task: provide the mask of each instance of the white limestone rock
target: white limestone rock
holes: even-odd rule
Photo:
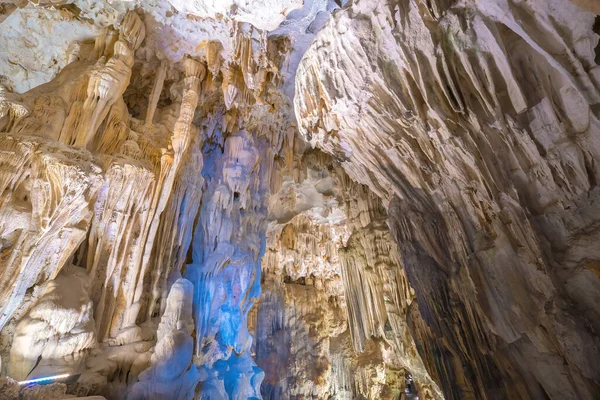
[[[180,0],[169,0],[172,5],[180,12],[192,14],[201,18],[215,18],[219,16],[241,22],[247,22],[260,29],[270,31],[276,29],[284,20],[287,14],[296,9],[300,8],[303,4],[303,0],[196,0],[192,1]]]
[[[96,347],[95,325],[93,317],[93,305],[87,293],[87,277],[81,268],[71,267],[61,273],[53,280],[46,283],[43,294],[24,318],[20,320],[17,326],[10,353],[9,373],[11,377],[20,380],[30,379],[67,373],[71,374],[77,372],[76,368],[85,360],[84,351]],[[64,360],[70,356],[70,360]]]
[[[139,374],[139,381],[133,385],[126,399],[131,400],[154,399],[158,400],[168,398],[175,400],[191,400],[194,396],[195,389],[200,377],[197,367],[192,362],[194,344],[191,336],[192,320],[192,313],[193,285],[187,279],[179,279],[173,285],[167,299],[167,306],[157,331],[158,340],[150,358],[150,367]]]
[[[598,166],[600,126],[596,106],[600,99],[599,70],[595,60],[598,37],[593,28],[596,16],[567,1],[423,1],[403,2],[359,0],[333,16],[306,53],[297,73],[295,107],[301,133],[311,144],[338,158],[351,178],[370,187],[388,207],[390,229],[397,243],[401,261],[417,299],[408,309],[408,325],[429,372],[438,379],[447,398],[510,396],[591,399],[599,397],[600,363],[588,361],[600,359],[600,344],[597,339],[600,321],[597,308],[600,280],[590,262],[599,256],[594,244],[598,235]]]

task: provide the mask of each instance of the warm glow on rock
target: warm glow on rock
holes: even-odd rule
[[[399,399],[403,400],[600,399],[600,66],[598,7],[590,0],[36,0],[0,1],[0,400],[87,398],[93,400]]]

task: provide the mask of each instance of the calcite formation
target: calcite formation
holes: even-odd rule
[[[157,65],[156,73],[147,72],[149,84],[135,76],[136,54],[146,40],[144,14],[125,10],[113,25],[102,28],[92,42],[78,44],[69,64],[52,80],[20,95],[3,86],[1,93],[2,119],[2,284],[3,372],[20,381],[59,373],[82,374],[67,390],[76,395],[100,394],[110,398],[192,398],[201,392],[204,398],[259,398],[262,373],[249,356],[250,337],[245,322],[249,309],[260,294],[260,258],[265,236],[266,202],[276,153],[288,145],[279,138],[283,128],[287,138],[287,109],[272,106],[282,101],[275,87],[281,55],[270,50],[275,44],[256,28],[234,25],[231,40],[239,43],[236,58],[225,61],[208,43],[202,55],[184,57],[178,62],[148,60],[149,65]],[[132,93],[147,90],[146,115],[132,116],[129,111]],[[261,39],[261,47],[251,47],[254,37]]]
[[[296,178],[289,177],[271,202],[271,213],[273,217],[267,237],[267,251],[263,259],[264,293],[258,306],[253,324],[257,340],[255,347],[257,363],[266,372],[262,390],[267,398],[363,398],[367,399],[398,398],[405,388],[405,377],[408,371],[420,389],[419,396],[429,389],[434,399],[444,397],[428,374],[407,328],[407,311],[415,296],[406,278],[385,220],[386,214],[381,201],[364,186],[353,182],[340,167],[332,168],[332,159],[322,153],[309,151],[300,158],[293,167]]]
[[[192,303],[194,287],[190,281],[180,278],[172,286],[166,301],[166,307],[157,330],[157,340],[156,345],[149,359],[145,360],[150,364],[148,368],[140,372],[138,380],[133,386],[127,398],[134,399],[161,399],[165,398],[180,399],[186,399],[193,398],[196,386],[199,380],[199,372],[196,365],[192,364],[193,346],[193,340],[191,334],[193,330],[192,309]]]
[[[599,397],[599,320],[596,306],[600,285],[597,272],[598,201],[598,71],[594,50],[599,40],[593,29],[595,17],[568,1],[392,2],[355,1],[351,7],[334,15],[305,55],[297,75],[295,105],[302,135],[314,145],[339,158],[349,176],[369,186],[387,204],[389,225],[416,299],[408,308],[408,325],[429,373],[441,386],[447,399],[545,398],[593,399]]]
[[[351,399],[600,399],[600,271],[599,228],[600,87],[598,5],[587,0],[267,0],[30,0],[0,0],[0,399]]]
[[[88,295],[86,285],[86,276],[80,268],[67,265],[56,278],[48,281],[45,286],[43,293],[24,318],[17,324],[11,349],[9,371],[10,376],[23,381],[35,367],[39,374],[48,375],[56,375],[75,372],[82,360],[85,351],[94,348],[96,344],[95,327],[95,322],[93,318],[93,304]],[[63,360],[69,356],[73,356],[70,361]]]

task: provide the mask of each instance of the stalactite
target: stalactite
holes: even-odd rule
[[[40,228],[52,220],[50,233],[59,232],[62,226],[52,215],[52,210],[38,210],[39,185],[45,181],[58,186],[47,192],[59,195],[62,182],[68,190],[68,202],[50,198],[41,202],[45,206],[55,204],[72,208],[60,210],[77,229],[70,228],[60,235],[62,248],[48,244],[45,249],[54,249],[56,253],[46,252],[36,257],[62,257],[48,267],[45,261],[39,262],[39,269],[27,268],[27,276],[13,275],[10,268],[1,276],[7,286],[18,283],[13,294],[5,290],[3,324],[9,321],[13,312],[27,313],[28,302],[21,304],[26,290],[38,282],[53,278],[70,257],[87,270],[86,285],[94,304],[95,328],[103,350],[87,361],[98,362],[105,357],[113,357],[118,347],[136,349],[113,365],[132,371],[131,379],[146,379],[142,369],[160,362],[149,360],[146,343],[153,337],[146,328],[152,326],[154,312],[168,313],[168,293],[173,294],[172,284],[176,281],[184,265],[195,218],[187,215],[199,212],[203,179],[202,175],[204,139],[193,124],[200,97],[200,85],[206,75],[206,67],[189,57],[183,63],[185,75],[181,106],[172,124],[169,111],[149,127],[130,117],[122,97],[133,60],[131,50],[139,48],[144,36],[144,28],[137,15],[130,13],[124,17],[119,35],[109,26],[96,40],[95,55],[101,59],[93,68],[94,55],[75,57],[56,82],[32,91],[23,97],[3,91],[3,129],[18,132],[18,136],[6,136],[4,150],[16,146],[20,154],[5,159],[5,185],[6,222],[2,232],[3,249],[13,249],[23,229]],[[243,132],[226,139],[227,158],[223,166],[221,187],[230,193],[225,207],[240,206],[234,217],[251,241],[236,235],[236,246],[245,245],[245,255],[230,264],[245,265],[247,274],[231,271],[218,279],[231,281],[232,290],[247,294],[226,305],[239,308],[233,315],[243,319],[259,294],[261,241],[264,212],[257,219],[240,216],[247,210],[261,210],[270,179],[269,169],[259,165],[272,166],[273,152],[265,148],[265,141]],[[43,178],[44,168],[33,165],[38,147],[51,164],[53,173],[74,173],[86,179],[70,183],[68,175],[51,178]],[[231,358],[232,368],[249,368],[255,393],[261,377],[247,355]],[[106,369],[91,367],[79,384],[84,392],[99,379],[106,386]],[[33,131],[41,137],[91,148],[106,154],[91,154],[39,138],[24,140],[22,134]],[[241,329],[236,351],[240,354],[250,342],[244,322],[241,326],[223,326],[224,331]],[[149,107],[156,108],[166,63],[155,84],[155,93]],[[94,105],[90,95],[104,87],[108,91],[102,104]],[[128,67],[120,69],[124,78],[112,82],[112,71],[119,65]],[[50,90],[60,88],[60,101],[47,101]],[[23,218],[14,219],[16,211],[33,201],[30,213],[25,206]],[[116,379],[107,390],[115,390],[119,385],[130,384],[127,379]],[[47,125],[49,113],[60,115],[62,109],[64,118]],[[160,247],[155,244],[156,237],[180,249]],[[137,325],[142,309],[146,323],[143,328]],[[4,257],[18,272],[22,265]],[[153,290],[151,297],[142,296],[149,287]],[[34,293],[31,304],[41,304]],[[68,155],[62,158],[61,152],[75,155],[70,162]],[[218,117],[207,115],[208,120],[219,121]],[[22,330],[30,329],[32,324],[24,324]],[[263,154],[258,163],[259,145]],[[30,179],[38,193],[33,194]],[[209,369],[216,360],[205,363]],[[37,212],[49,213],[48,219]],[[219,129],[209,123],[207,129]],[[24,197],[16,200],[11,193]],[[66,232],[74,236],[67,241]],[[161,138],[172,133],[170,140]],[[39,244],[35,235],[30,239]],[[23,251],[13,251],[14,257]],[[149,265],[156,269],[150,274]]]
[[[418,305],[410,305],[409,326],[425,365],[449,399],[548,398],[598,398],[598,364],[590,366],[588,359],[598,359],[597,333],[600,320],[586,293],[598,293],[600,282],[587,265],[598,253],[589,245],[598,235],[596,205],[598,165],[589,162],[598,147],[598,124],[595,106],[600,96],[593,15],[564,0],[551,6],[545,1],[457,3],[439,0],[404,3],[357,1],[333,17],[305,55],[297,73],[295,105],[301,133],[311,144],[338,158],[351,178],[366,185],[382,199],[390,215],[388,222]],[[586,355],[574,348],[586,348]]]
[[[152,125],[153,120],[156,109],[163,87],[164,82],[166,75],[168,65],[166,61],[162,60],[158,69],[149,99],[147,113],[146,111],[145,124],[147,126]]]
[[[95,136],[100,125],[109,113],[110,109],[122,96],[129,83],[132,67],[134,62],[133,53],[140,45],[145,36],[145,27],[137,14],[130,12],[124,18],[120,31],[120,39],[114,43],[113,54],[105,61],[106,55],[102,55],[97,62],[89,77],[89,81],[87,85],[87,96],[83,104],[72,109],[68,118],[75,125],[64,127],[60,140],[66,143],[85,148],[95,140]]]
[[[598,220],[598,110],[600,78],[596,8],[587,0],[470,1],[314,0],[185,0],[123,1],[9,0],[0,11],[0,398],[58,400],[66,397],[108,399],[406,399],[594,399],[600,397],[600,344]],[[21,384],[13,379],[39,378],[64,373],[69,383]]]
[[[0,279],[0,300],[1,304],[0,327],[5,326],[23,299],[28,288],[41,280],[53,279],[84,239],[92,217],[92,212],[88,206],[99,190],[102,180],[98,166],[94,164],[89,153],[64,146],[58,143],[34,137],[12,136],[4,134],[0,137],[2,150],[0,154],[2,166],[0,185],[1,189],[0,225],[2,229],[2,265]]]
[[[225,138],[223,155],[214,160],[214,164],[210,166],[211,174],[207,179],[208,187],[204,193],[199,222],[193,244],[195,263],[187,266],[186,275],[195,285],[196,356],[202,359],[209,376],[208,383],[217,392],[207,392],[207,397],[228,395],[233,398],[260,396],[259,388],[262,374],[250,357],[249,352],[252,340],[248,332],[247,321],[249,309],[260,294],[260,257],[264,239],[264,206],[265,198],[259,195],[261,188],[269,178],[269,172],[262,169],[268,158],[261,156],[260,143],[250,133],[243,131]],[[248,381],[228,375],[233,373],[234,364],[243,364],[247,371]],[[229,389],[218,389],[222,381],[238,380]]]
[[[290,166],[297,173],[295,181],[288,180],[270,202],[270,214],[278,223],[269,230],[266,255],[263,259],[264,282],[263,289],[266,294],[258,305],[256,328],[257,364],[266,371],[262,391],[264,398],[283,398],[303,395],[312,398],[394,398],[404,389],[403,371],[412,371],[415,380],[430,388],[436,398],[442,398],[441,393],[427,372],[406,325],[408,308],[414,297],[385,221],[386,214],[381,202],[364,186],[356,184],[326,155],[320,152],[309,152],[300,159],[295,158]]]
[[[96,203],[100,212],[96,214],[91,227],[86,250],[86,265],[91,281],[91,295],[96,305],[95,318],[100,339],[116,337],[123,323],[123,316],[127,309],[126,299],[130,294],[131,282],[127,280],[137,268],[144,243],[138,239],[140,227],[150,218],[149,213],[153,194],[158,184],[153,173],[146,166],[132,164],[129,160],[116,158],[107,158],[105,168],[105,185],[102,189]]]
[[[200,85],[205,76],[205,67],[199,62],[188,57],[184,62],[186,76],[182,102],[178,118],[175,124],[171,141],[174,156],[163,155],[161,162],[160,180],[155,191],[150,211],[151,218],[147,220],[147,224],[143,228],[141,241],[144,245],[143,252],[141,256],[139,271],[134,274],[132,282],[134,290],[127,298],[127,311],[122,328],[134,327],[141,307],[140,301],[145,288],[144,283],[155,238],[159,227],[160,217],[166,206],[174,184],[174,180],[179,169],[183,155],[188,147],[192,131],[192,121],[195,110],[198,104]]]

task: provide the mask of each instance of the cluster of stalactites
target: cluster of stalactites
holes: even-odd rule
[[[19,159],[19,169],[3,168],[5,186],[11,190],[2,191],[6,222],[0,224],[3,247],[22,257],[3,259],[5,266],[0,282],[10,289],[0,291],[6,296],[0,326],[4,325],[21,302],[26,290],[39,280],[54,278],[68,259],[75,255],[75,262],[88,270],[90,295],[95,305],[96,328],[99,338],[115,338],[125,329],[134,328],[143,302],[149,262],[162,215],[171,197],[175,180],[196,131],[193,120],[199,97],[200,85],[206,70],[203,64],[190,58],[184,61],[186,76],[184,94],[178,117],[170,131],[159,121],[154,124],[151,117],[143,135],[135,131],[140,126],[132,120],[123,101],[123,94],[130,81],[134,52],[145,38],[144,23],[136,13],[129,11],[122,20],[119,31],[109,27],[96,39],[94,51],[75,57],[54,81],[19,96],[0,89],[0,122],[8,158],[3,164],[12,165]],[[152,139],[154,135],[165,133],[169,136],[164,148]],[[155,111],[160,92],[158,88],[149,105],[149,114]],[[171,218],[178,219],[179,208],[169,207]],[[158,72],[155,86],[161,86],[165,76]],[[14,219],[18,208],[24,217]],[[137,333],[119,341],[136,339]],[[33,261],[40,267],[27,267]],[[28,241],[38,245],[29,249]],[[41,225],[35,223],[42,216]],[[8,223],[9,218],[19,223]],[[96,151],[93,155],[84,149]]]
[[[259,396],[262,373],[256,366],[249,353],[252,341],[247,325],[248,312],[260,294],[261,254],[265,239],[266,195],[270,178],[269,164],[272,153],[263,142],[247,131],[242,131],[226,138],[222,154],[210,158],[211,164],[205,166],[213,172],[208,178],[193,242],[194,263],[186,266],[186,277],[194,283],[194,313],[196,328],[196,357],[208,377],[206,385],[215,397]]]
[[[340,250],[341,271],[346,299],[349,330],[355,354],[369,353],[372,343],[385,343],[381,362],[389,368],[402,368],[411,372],[419,388],[419,394],[424,396],[427,391],[432,393],[431,398],[442,398],[441,392],[428,373],[418,352],[414,341],[407,327],[407,312],[415,297],[414,291],[410,285],[396,247],[384,218],[379,218],[365,226],[357,228],[350,237],[345,247]]]
[[[206,65],[188,57],[182,63],[184,77],[180,102],[162,110],[159,105],[167,77],[178,76],[164,60],[159,64],[149,96],[144,121],[129,115],[126,90],[134,85],[135,51],[143,45],[146,28],[140,15],[128,11],[118,28],[108,27],[96,38],[93,48],[82,42],[74,47],[69,63],[54,80],[19,96],[0,87],[0,139],[6,152],[0,155],[0,203],[0,246],[12,256],[1,260],[5,267],[0,273],[1,327],[16,313],[27,316],[26,321],[37,321],[27,309],[43,292],[34,291],[33,298],[23,301],[29,288],[57,277],[68,261],[82,276],[86,296],[84,344],[72,347],[74,353],[94,346],[98,339],[105,354],[95,352],[80,383],[101,381],[110,386],[142,381],[131,397],[143,396],[153,390],[152,379],[164,383],[171,379],[178,382],[178,396],[185,397],[198,381],[197,371],[188,367],[193,351],[208,380],[219,386],[219,397],[225,394],[225,383],[239,372],[249,380],[234,389],[258,398],[262,374],[250,357],[251,340],[246,321],[250,309],[260,294],[261,258],[265,245],[267,197],[273,182],[272,171],[279,167],[274,155],[280,152],[290,159],[294,132],[289,126],[282,96],[272,89],[277,84],[284,51],[282,44],[253,29],[238,28],[233,62],[224,64],[215,41],[206,44]],[[29,365],[42,341],[32,337],[29,325],[23,325],[21,343],[35,343],[29,354],[14,352]],[[172,304],[179,295],[189,295],[192,289],[195,343],[189,331],[192,313]],[[154,349],[150,327],[156,326],[156,315],[162,315]],[[184,266],[193,235],[194,264]],[[178,362],[177,374],[164,370],[170,361]],[[112,376],[117,368],[128,372],[126,377]],[[104,357],[110,358],[109,367],[100,369]],[[194,285],[179,280],[184,273]],[[115,357],[120,346],[127,349]]]
[[[588,360],[600,359],[595,332],[600,325],[600,316],[595,305],[600,284],[592,259],[597,259],[597,209],[599,164],[593,161],[600,155],[599,123],[595,106],[600,98],[596,47],[598,38],[594,23],[596,16],[575,6],[585,1],[463,2],[459,8],[449,1],[375,2],[359,0],[333,16],[305,55],[296,79],[296,111],[301,133],[317,147],[342,159],[347,173],[383,198],[391,217],[388,221],[400,245],[403,263],[420,304],[410,312],[411,329],[431,373],[436,375],[449,398],[511,396],[515,393],[521,398],[561,397],[567,392],[580,399],[598,398],[600,367]]]
[[[211,70],[214,74],[217,68],[221,67],[222,75],[222,91],[227,109],[244,106],[255,103],[263,104],[265,99],[265,91],[268,84],[278,87],[281,83],[280,69],[286,61],[291,45],[286,37],[268,37],[267,32],[263,31],[245,23],[235,23],[232,36],[234,53],[231,61],[226,62],[221,66],[222,60],[217,55],[219,45],[214,43],[207,46],[207,58],[212,66]]]

